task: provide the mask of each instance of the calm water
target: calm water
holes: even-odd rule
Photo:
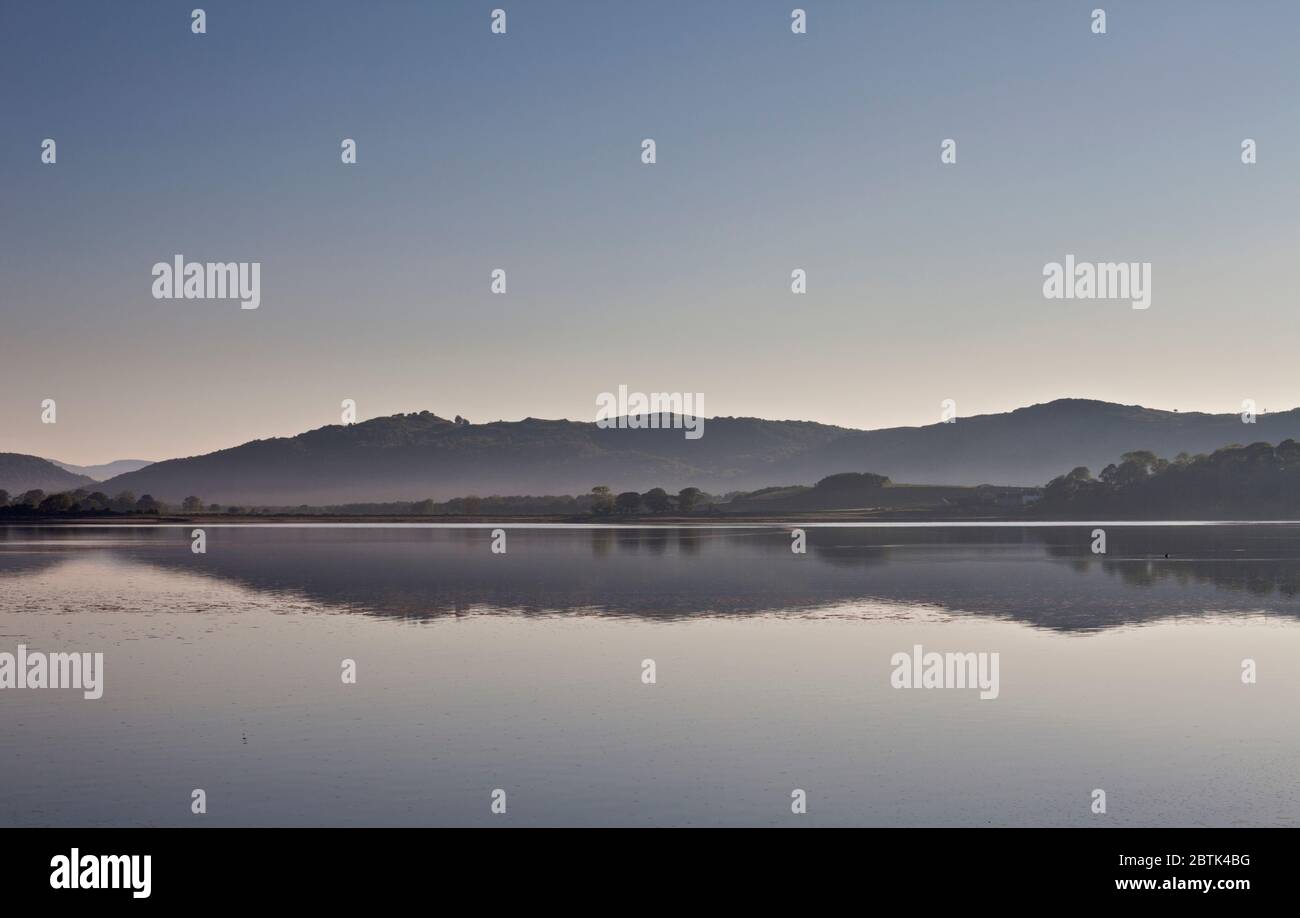
[[[74,690],[0,690],[0,825],[1292,825],[1300,811],[1300,525],[1108,527],[1108,554],[1092,555],[1089,524],[1063,528],[809,528],[807,554],[792,555],[787,529],[509,529],[507,554],[492,555],[488,530],[411,527],[207,527],[207,554],[191,553],[188,527],[0,527],[0,651],[103,651],[105,696],[90,702]],[[892,689],[890,657],[918,643],[928,651],[999,653],[999,698],[981,701],[974,689]],[[207,791],[208,814],[190,815],[191,789]],[[807,791],[808,814],[791,814],[791,789]],[[507,814],[490,813],[492,789],[507,791]],[[1242,659],[1257,661],[1258,684],[1241,683]],[[1107,791],[1107,814],[1090,813],[1093,788]],[[356,660],[357,684],[342,684],[340,662]],[[642,660],[655,660],[657,683],[642,684]]]

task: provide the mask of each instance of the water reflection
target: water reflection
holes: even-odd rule
[[[809,825],[1097,825],[1087,792],[1101,785],[1112,796],[1108,825],[1287,825],[1300,818],[1293,771],[1300,754],[1295,587],[1300,527],[1110,528],[1105,557],[1090,554],[1090,527],[1043,528],[811,529],[801,557],[783,529],[509,530],[507,555],[492,555],[490,529],[207,527],[207,554],[191,554],[188,528],[0,528],[0,626],[5,645],[104,651],[108,672],[104,698],[90,703],[74,692],[0,692],[6,733],[0,756],[0,825],[194,825],[189,792],[201,785],[215,802],[205,825],[500,825],[486,804],[490,788],[509,787],[513,825],[791,825],[790,788],[810,789]],[[891,687],[892,655],[920,644],[930,650],[999,652],[1002,690],[995,702],[966,691],[912,692]],[[341,660],[355,660],[362,675],[354,685],[339,679]],[[660,680],[651,687],[640,680],[644,659],[657,659]],[[1257,685],[1240,681],[1246,658],[1264,674]]]
[[[1263,613],[1300,618],[1300,526],[1110,527],[1107,555],[1092,554],[1090,528],[808,528],[806,555],[792,554],[789,531],[777,528],[729,529],[673,528],[509,531],[506,555],[492,555],[487,529],[209,527],[207,554],[191,554],[188,528],[0,528],[0,578],[32,575],[92,552],[115,560],[221,579],[264,593],[293,595],[327,607],[372,615],[417,620],[485,612],[619,616],[672,620],[690,617],[831,612],[852,615],[852,604],[879,601],[925,607],[954,615],[993,616],[1059,632],[1091,632],[1180,616]]]

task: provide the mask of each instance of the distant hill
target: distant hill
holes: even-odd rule
[[[1089,400],[1065,399],[1004,413],[962,418],[950,424],[862,431],[809,422],[735,418],[708,419],[701,439],[687,440],[680,429],[599,429],[594,423],[530,418],[515,422],[457,423],[427,412],[378,418],[348,426],[331,425],[291,437],[255,441],[202,456],[164,461],[110,479],[97,487],[113,495],[125,489],[173,502],[192,494],[212,503],[273,505],[324,504],[502,494],[579,494],[600,483],[617,491],[695,486],[714,493],[762,488],[774,484],[810,484],[837,472],[868,471],[889,476],[893,481],[948,485],[1041,485],[1066,470],[1083,464],[1097,471],[1129,451],[1145,449],[1163,455],[1208,452],[1229,444],[1300,437],[1300,410],[1258,416],[1258,423],[1245,426],[1238,415],[1169,412]]]
[[[1223,446],[1264,440],[1275,442],[1300,436],[1300,409],[1258,416],[1256,424],[1243,424],[1240,415],[1172,412],[1082,399],[1064,399],[1003,413],[961,418],[956,423],[849,433],[794,463],[793,475],[780,481],[810,481],[830,472],[861,470],[886,474],[895,481],[953,484],[1041,485],[1066,470],[1082,465],[1097,471],[1131,450],[1150,450],[1162,455],[1207,453]]]
[[[123,459],[102,464],[87,466],[80,466],[55,460],[50,460],[57,466],[75,474],[86,476],[96,481],[103,481],[118,475],[134,471],[152,464],[152,460]]]
[[[95,483],[91,477],[70,472],[47,460],[35,456],[13,453],[0,453],[0,489],[7,491],[14,497],[27,491],[37,489],[52,493],[73,489]]]
[[[600,429],[593,423],[528,418],[522,421],[462,424],[425,412],[372,419],[349,426],[332,425],[291,437],[255,441],[207,455],[159,462],[140,470],[115,477],[99,486],[112,494],[125,489],[173,502],[191,494],[219,504],[326,504],[501,494],[584,494],[599,483],[619,489],[696,485],[737,490],[771,481],[768,470],[812,446],[823,444],[844,433],[842,428],[808,423],[736,419],[708,420],[702,439],[686,441],[683,430]]]

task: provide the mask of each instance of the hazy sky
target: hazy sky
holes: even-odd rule
[[[14,2],[0,6],[0,448],[81,463],[186,455],[338,422],[340,400],[355,398],[360,417],[426,409],[479,421],[528,417],[594,418],[597,394],[618,389],[704,393],[705,414],[807,419],[858,427],[933,423],[947,397],[967,416],[1073,395],[1169,408],[1235,411],[1247,396],[1271,411],[1297,405],[1297,238],[1300,225],[1300,5],[1293,2],[807,1],[808,35],[790,33],[791,0],[382,2]],[[1044,300],[1042,267],[1071,253],[1081,260],[1152,262],[1152,307],[1141,312],[1118,300]],[[260,261],[262,304],[151,298],[151,265],[179,253],[198,261]],[[490,34],[490,9],[507,9],[508,34]],[[190,9],[207,9],[207,35],[190,33]],[[358,164],[340,163],[342,138],[358,140]],[[509,293],[490,293],[490,271],[507,269]],[[1091,34],[1092,7],[1107,9],[1107,35]],[[808,294],[789,292],[794,267],[808,270]],[[1258,165],[1241,164],[1241,140],[1258,141]],[[940,165],[942,139],[958,141],[958,163]],[[43,398],[57,399],[57,424],[39,422]],[[57,140],[58,164],[40,163],[40,142]],[[657,140],[658,163],[640,163],[644,137]]]

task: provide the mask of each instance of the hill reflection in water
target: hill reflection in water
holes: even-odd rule
[[[699,616],[793,615],[826,612],[853,616],[855,604],[890,603],[961,615],[991,616],[1059,632],[1091,632],[1181,616],[1264,613],[1300,618],[1300,525],[1109,527],[1107,555],[1092,555],[1090,526],[1037,528],[807,528],[807,554],[793,555],[788,528],[664,528],[508,530],[508,553],[494,556],[488,529],[315,527],[209,527],[206,555],[191,554],[188,527],[13,529],[0,531],[0,578],[31,572],[91,551],[176,572],[199,573],[268,593],[292,594],[326,607],[411,620],[486,613],[624,616],[670,620]]]

